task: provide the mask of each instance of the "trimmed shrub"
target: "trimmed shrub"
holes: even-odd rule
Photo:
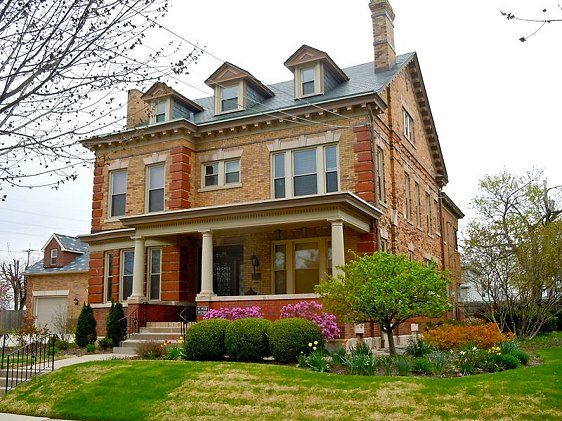
[[[76,330],[75,339],[76,344],[80,347],[85,347],[89,344],[93,344],[97,341],[96,325],[96,321],[94,317],[92,307],[88,304],[84,304],[80,314],[78,318]]]
[[[111,339],[107,338],[103,338],[99,340],[98,341],[98,345],[100,349],[105,351],[106,350],[112,346],[112,342]]]
[[[269,320],[258,318],[242,318],[232,322],[226,327],[224,340],[227,354],[232,360],[239,361],[259,361],[263,358],[271,355],[269,347],[268,333],[271,323]]]
[[[514,369],[518,367],[519,365],[519,360],[515,355],[511,354],[502,354],[495,357],[498,364],[499,365],[505,369]]]
[[[297,318],[284,318],[273,322],[270,329],[269,338],[269,343],[272,355],[277,362],[297,362],[298,358],[301,353],[307,353],[309,348],[308,344],[318,340],[318,347],[323,347],[324,341],[322,331],[319,326],[308,320]]]
[[[127,331],[127,320],[126,320],[122,304],[112,302],[108,313],[106,325],[106,337],[111,340],[112,346],[117,347],[119,346],[121,341],[125,340]]]
[[[193,360],[218,360],[223,358],[226,353],[225,342],[224,344],[225,331],[230,322],[225,319],[211,319],[198,322],[189,328],[185,335],[185,349],[186,359]]]

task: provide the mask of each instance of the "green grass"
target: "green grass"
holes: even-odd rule
[[[543,364],[498,373],[457,378],[369,377],[317,373],[289,366],[216,362],[142,361],[105,361],[72,366],[40,376],[8,393],[0,402],[0,411],[81,420],[174,420],[190,418],[213,420],[353,420],[357,419],[414,420],[559,420],[562,412],[562,332],[522,345],[526,349],[535,348]]]

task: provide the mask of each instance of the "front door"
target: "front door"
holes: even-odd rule
[[[238,245],[234,246],[214,247],[213,266],[213,288],[215,293],[220,296],[235,296],[240,295],[240,284],[243,255],[243,246]]]

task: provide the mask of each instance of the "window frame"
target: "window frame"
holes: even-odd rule
[[[378,145],[376,149],[377,179],[377,196],[380,203],[386,203],[386,187],[384,157],[384,150]]]
[[[270,158],[271,167],[270,171],[271,193],[271,197],[275,199],[280,199],[332,193],[341,191],[341,183],[340,176],[341,172],[339,146],[337,143],[328,143],[308,147],[289,149],[272,152]],[[295,174],[295,154],[308,151],[314,151],[315,155],[315,173]],[[298,177],[310,176],[315,175],[316,184],[315,193],[299,194],[295,194],[295,180]],[[328,159],[327,154],[329,150],[335,150],[335,167],[328,168]],[[335,182],[337,189],[333,190],[329,188],[328,175],[335,173]],[[282,171],[278,171],[278,164],[282,162],[283,166]],[[281,187],[283,187],[283,194],[280,194]]]
[[[323,77],[323,67],[321,62],[315,62],[317,63],[305,64],[296,68],[295,73],[295,98],[305,98],[322,94],[324,89]],[[312,83],[313,85],[313,91],[305,93],[305,83]],[[313,79],[309,80],[305,77],[305,73],[312,70]]]
[[[204,191],[228,188],[242,187],[242,176],[241,172],[242,166],[241,157],[237,158],[220,160],[205,162],[201,163],[201,190]],[[226,171],[229,163],[233,163],[237,161],[238,171],[232,171],[228,173]],[[227,174],[234,174],[238,172],[238,177],[237,181],[228,182]],[[206,184],[207,177],[216,177],[216,184]],[[211,167],[216,167],[217,173],[206,174],[206,169]]]
[[[121,251],[120,260],[120,286],[119,291],[120,301],[127,301],[130,296],[125,297],[125,286],[127,282],[130,282],[131,295],[132,295],[133,287],[134,260],[135,256],[134,249],[126,249]],[[132,259],[132,265],[130,273],[125,273],[126,267],[126,255],[130,255]]]
[[[111,302],[113,297],[113,283],[115,276],[113,272],[113,252],[104,252],[104,302]]]
[[[57,265],[58,255],[58,249],[54,248],[50,250],[50,265]]]
[[[404,108],[403,109],[403,134],[406,139],[411,143],[413,144],[415,143],[414,138],[414,121],[412,117],[408,111]]]
[[[405,216],[407,221],[411,221],[412,215],[412,208],[411,185],[411,178],[409,174],[408,173],[404,173],[404,177],[405,199]]]
[[[110,179],[109,188],[110,192],[109,196],[108,211],[109,218],[117,218],[126,215],[127,207],[127,181],[128,175],[126,169],[118,169],[110,172]],[[115,193],[115,177],[119,174],[124,174],[124,192]],[[115,204],[115,200],[117,196],[123,196],[123,209],[122,213],[114,213]]]
[[[421,227],[422,223],[421,198],[421,192],[420,185],[416,180],[415,182],[414,188],[415,198],[416,220],[416,225],[417,227]]]
[[[215,114],[223,114],[235,112],[240,111],[245,109],[245,88],[243,80],[232,82],[228,82],[221,84],[217,84],[215,87]],[[237,95],[238,96],[224,99],[224,92],[235,87],[237,88]],[[226,101],[232,102],[235,97],[237,102],[233,108],[224,109],[225,100]]]
[[[148,213],[164,211],[165,209],[165,196],[166,174],[166,168],[165,163],[159,163],[152,165],[148,165],[146,171],[146,197],[145,199],[146,207],[145,211]],[[156,168],[162,169],[162,187],[155,188],[151,188],[151,184],[152,180],[151,177],[152,171]],[[158,190],[162,190],[161,209],[152,210],[152,206],[151,193]]]
[[[432,210],[431,211],[432,204],[431,197],[430,193],[426,192],[425,201],[426,220],[427,226],[427,231],[429,235],[432,235],[432,223],[433,225]]]
[[[161,248],[156,247],[154,248],[149,248],[147,253],[148,257],[147,268],[147,290],[148,300],[155,301],[161,301],[162,275],[162,257],[163,253]],[[153,260],[153,253],[159,252],[158,271],[154,273]],[[153,297],[153,284],[156,278],[158,281],[158,290],[157,297]]]
[[[291,240],[272,241],[271,245],[272,255],[272,288],[271,293],[274,295],[299,294],[311,294],[315,291],[299,293],[296,292],[297,286],[296,272],[298,269],[295,264],[297,247],[299,244],[316,243],[318,252],[318,281],[315,285],[332,273],[331,261],[331,253],[332,249],[330,237],[313,237],[309,238],[302,238]],[[285,249],[284,270],[278,270],[276,266],[276,247],[284,245]],[[278,272],[285,272],[285,292],[277,292],[276,287],[276,277]]]
[[[154,101],[152,109],[152,123],[161,123],[169,120],[170,113],[169,110],[170,109],[169,102],[170,102],[168,98],[162,99]],[[162,106],[162,110],[163,111],[159,112],[159,107]]]

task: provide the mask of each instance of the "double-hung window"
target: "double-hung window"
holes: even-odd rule
[[[111,194],[110,205],[110,217],[115,217],[125,215],[126,209],[126,200],[127,178],[127,171],[120,170],[122,171],[115,171],[111,173],[110,190]]]
[[[161,249],[150,249],[149,254],[149,299],[154,300],[160,300],[161,275],[161,263],[162,253]]]
[[[240,88],[239,84],[234,85],[221,87],[221,107],[220,111],[223,112],[238,110],[240,108],[239,104]]]
[[[148,166],[148,184],[147,188],[148,192],[147,196],[148,204],[147,208],[148,212],[164,211],[164,195],[165,173],[165,164],[158,164],[160,165]]]
[[[237,186],[240,185],[240,158],[231,160],[212,162],[203,164],[202,169],[202,184],[203,188],[216,188]]]
[[[51,249],[50,252],[50,264],[52,265],[56,265],[57,263],[58,254],[58,250],[56,249]]]
[[[431,204],[432,206],[430,194],[426,192],[425,201],[426,218],[428,234],[432,234],[432,215]]]
[[[421,227],[422,222],[421,205],[421,199],[420,186],[418,182],[415,182],[415,202],[416,222],[417,227]]]
[[[377,189],[378,199],[380,203],[385,203],[385,178],[384,157],[384,153],[381,147],[377,147],[376,153],[377,175]]]
[[[104,281],[105,289],[105,302],[111,302],[113,297],[112,298],[113,282],[113,253],[109,252],[105,253],[104,260],[104,267],[105,283]]]
[[[405,215],[407,220],[410,221],[411,219],[412,203],[411,192],[411,188],[410,177],[406,172],[405,174]]]
[[[132,293],[133,289],[133,279],[134,257],[134,250],[126,250],[122,252],[121,261],[122,259],[121,272],[121,294],[122,300],[127,300]]]
[[[308,68],[303,69],[301,75],[302,79],[301,84],[302,82],[302,95],[304,96],[311,95],[315,93],[315,68],[314,67]]]
[[[403,133],[407,140],[411,142],[413,145],[414,141],[414,123],[413,119],[408,112],[404,109],[403,110]]]
[[[154,122],[157,123],[166,121],[166,117],[168,105],[168,101],[167,100],[163,100],[158,102],[154,105]]]
[[[338,150],[336,144],[311,148],[285,151],[273,154],[272,159],[272,180],[273,190],[272,194],[274,198],[282,198],[334,192],[339,191],[339,177]]]

